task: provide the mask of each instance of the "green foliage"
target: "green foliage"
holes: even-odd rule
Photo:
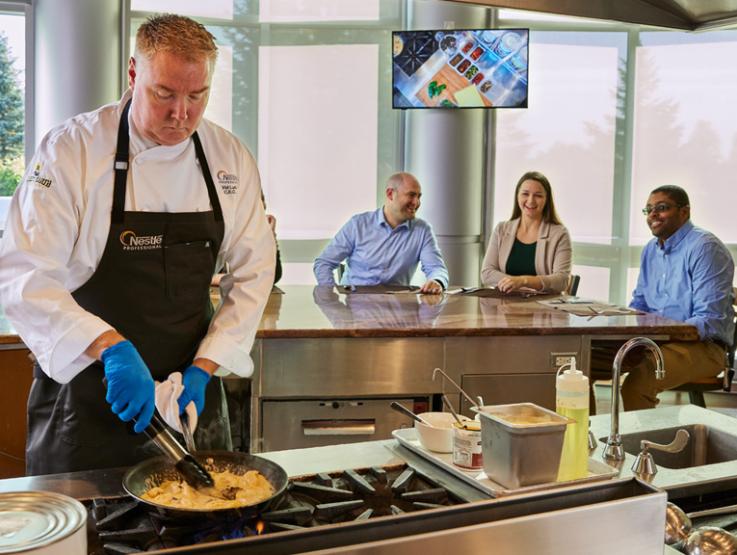
[[[20,182],[22,175],[18,173],[11,167],[0,165],[0,196],[12,196],[17,186]]]
[[[23,96],[17,81],[17,72],[13,67],[8,46],[7,36],[0,32],[0,163],[6,166],[13,160],[23,155],[24,141],[24,115]],[[4,176],[0,182],[4,188],[5,181]],[[0,170],[3,176],[5,175],[5,170]]]

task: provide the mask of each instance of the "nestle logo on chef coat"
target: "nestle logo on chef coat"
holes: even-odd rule
[[[121,233],[120,240],[123,246],[123,250],[135,251],[159,249],[162,248],[163,239],[163,235],[155,235],[137,236],[132,230],[126,230]]]
[[[52,181],[51,179],[44,177],[40,176],[42,164],[41,163],[37,163],[34,168],[34,170],[30,176],[27,179],[28,182],[34,182],[46,188],[50,188]]]
[[[223,192],[223,193],[227,195],[236,193],[239,184],[239,180],[237,175],[232,174],[228,173],[224,170],[217,171],[217,178]]]

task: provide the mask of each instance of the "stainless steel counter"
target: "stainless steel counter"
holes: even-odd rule
[[[307,551],[318,553],[361,553],[367,555],[387,555],[400,552],[412,555],[424,555],[455,550],[477,553],[493,545],[495,554],[504,555],[562,552],[578,555],[589,555],[594,544],[599,555],[616,555],[626,552],[661,555],[662,536],[655,532],[664,519],[665,495],[633,480],[613,480],[501,499],[485,499],[477,493],[476,502],[372,520],[321,527],[317,535],[306,529],[179,548],[177,552],[193,555],[210,552],[216,546],[218,553],[245,555],[278,555]],[[410,460],[412,453],[397,445],[394,440],[387,440],[267,453],[260,455],[279,463],[292,476],[343,469],[398,464],[406,460],[421,471],[422,460]],[[57,491],[79,498],[118,496],[121,492],[121,479],[126,469],[116,469],[4,480],[0,480],[0,492],[36,489]],[[436,472],[432,476],[444,487],[444,478]]]

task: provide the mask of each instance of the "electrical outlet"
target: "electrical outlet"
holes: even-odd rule
[[[574,352],[550,352],[550,365],[552,369],[556,371],[563,365],[571,362],[572,359],[577,359],[578,353]]]

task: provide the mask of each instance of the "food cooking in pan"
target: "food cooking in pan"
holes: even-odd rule
[[[210,470],[215,484],[213,488],[195,489],[182,479],[166,480],[151,488],[141,497],[147,501],[172,508],[202,510],[211,510],[237,508],[253,505],[270,498],[274,493],[274,489],[270,482],[259,472],[251,469],[244,474],[236,474],[229,470],[220,471]]]

